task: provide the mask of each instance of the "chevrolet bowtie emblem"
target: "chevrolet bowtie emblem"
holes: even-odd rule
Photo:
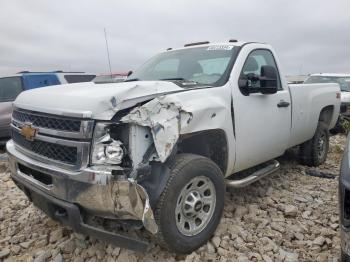
[[[20,133],[28,140],[33,140],[34,136],[35,137],[37,130],[38,129],[36,129],[31,126],[31,124],[24,124],[21,129]]]

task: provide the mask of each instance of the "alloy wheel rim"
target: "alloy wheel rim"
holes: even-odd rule
[[[180,193],[176,202],[175,215],[176,225],[179,231],[184,235],[189,236],[193,236],[198,234],[204,230],[210,221],[213,215],[215,209],[216,203],[216,194],[215,187],[213,183],[208,177],[204,176],[199,176],[194,178],[188,183],[183,188]]]

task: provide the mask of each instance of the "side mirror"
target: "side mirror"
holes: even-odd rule
[[[266,65],[261,67],[261,71],[260,82],[261,93],[266,94],[273,94],[277,92],[277,85],[278,78],[276,69],[272,66]]]
[[[239,87],[244,95],[248,95],[252,93],[273,94],[277,92],[277,80],[278,78],[276,69],[272,66],[271,66],[266,65],[261,67],[261,71],[260,76],[253,73],[250,73],[246,75],[242,75],[240,78],[238,83]],[[255,84],[258,83],[260,84]]]

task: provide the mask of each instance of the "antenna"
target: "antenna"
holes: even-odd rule
[[[110,73],[110,74],[112,78],[112,72],[110,58],[108,45],[107,36],[106,30],[104,27],[104,31],[106,46],[106,48],[108,60]]]

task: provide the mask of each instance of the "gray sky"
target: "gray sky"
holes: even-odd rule
[[[194,0],[100,1],[77,0],[73,1],[10,0],[12,1],[2,1],[0,11],[0,75],[10,74],[23,70],[74,70],[98,73],[108,72],[108,66],[103,28],[107,29],[113,71],[124,71],[135,68],[151,56],[169,47],[179,47],[188,42],[208,40],[212,42],[225,41],[232,38],[241,40],[267,42],[274,46],[287,74],[322,72],[350,72],[350,0],[325,1],[321,0],[248,0],[218,0],[214,1]]]

